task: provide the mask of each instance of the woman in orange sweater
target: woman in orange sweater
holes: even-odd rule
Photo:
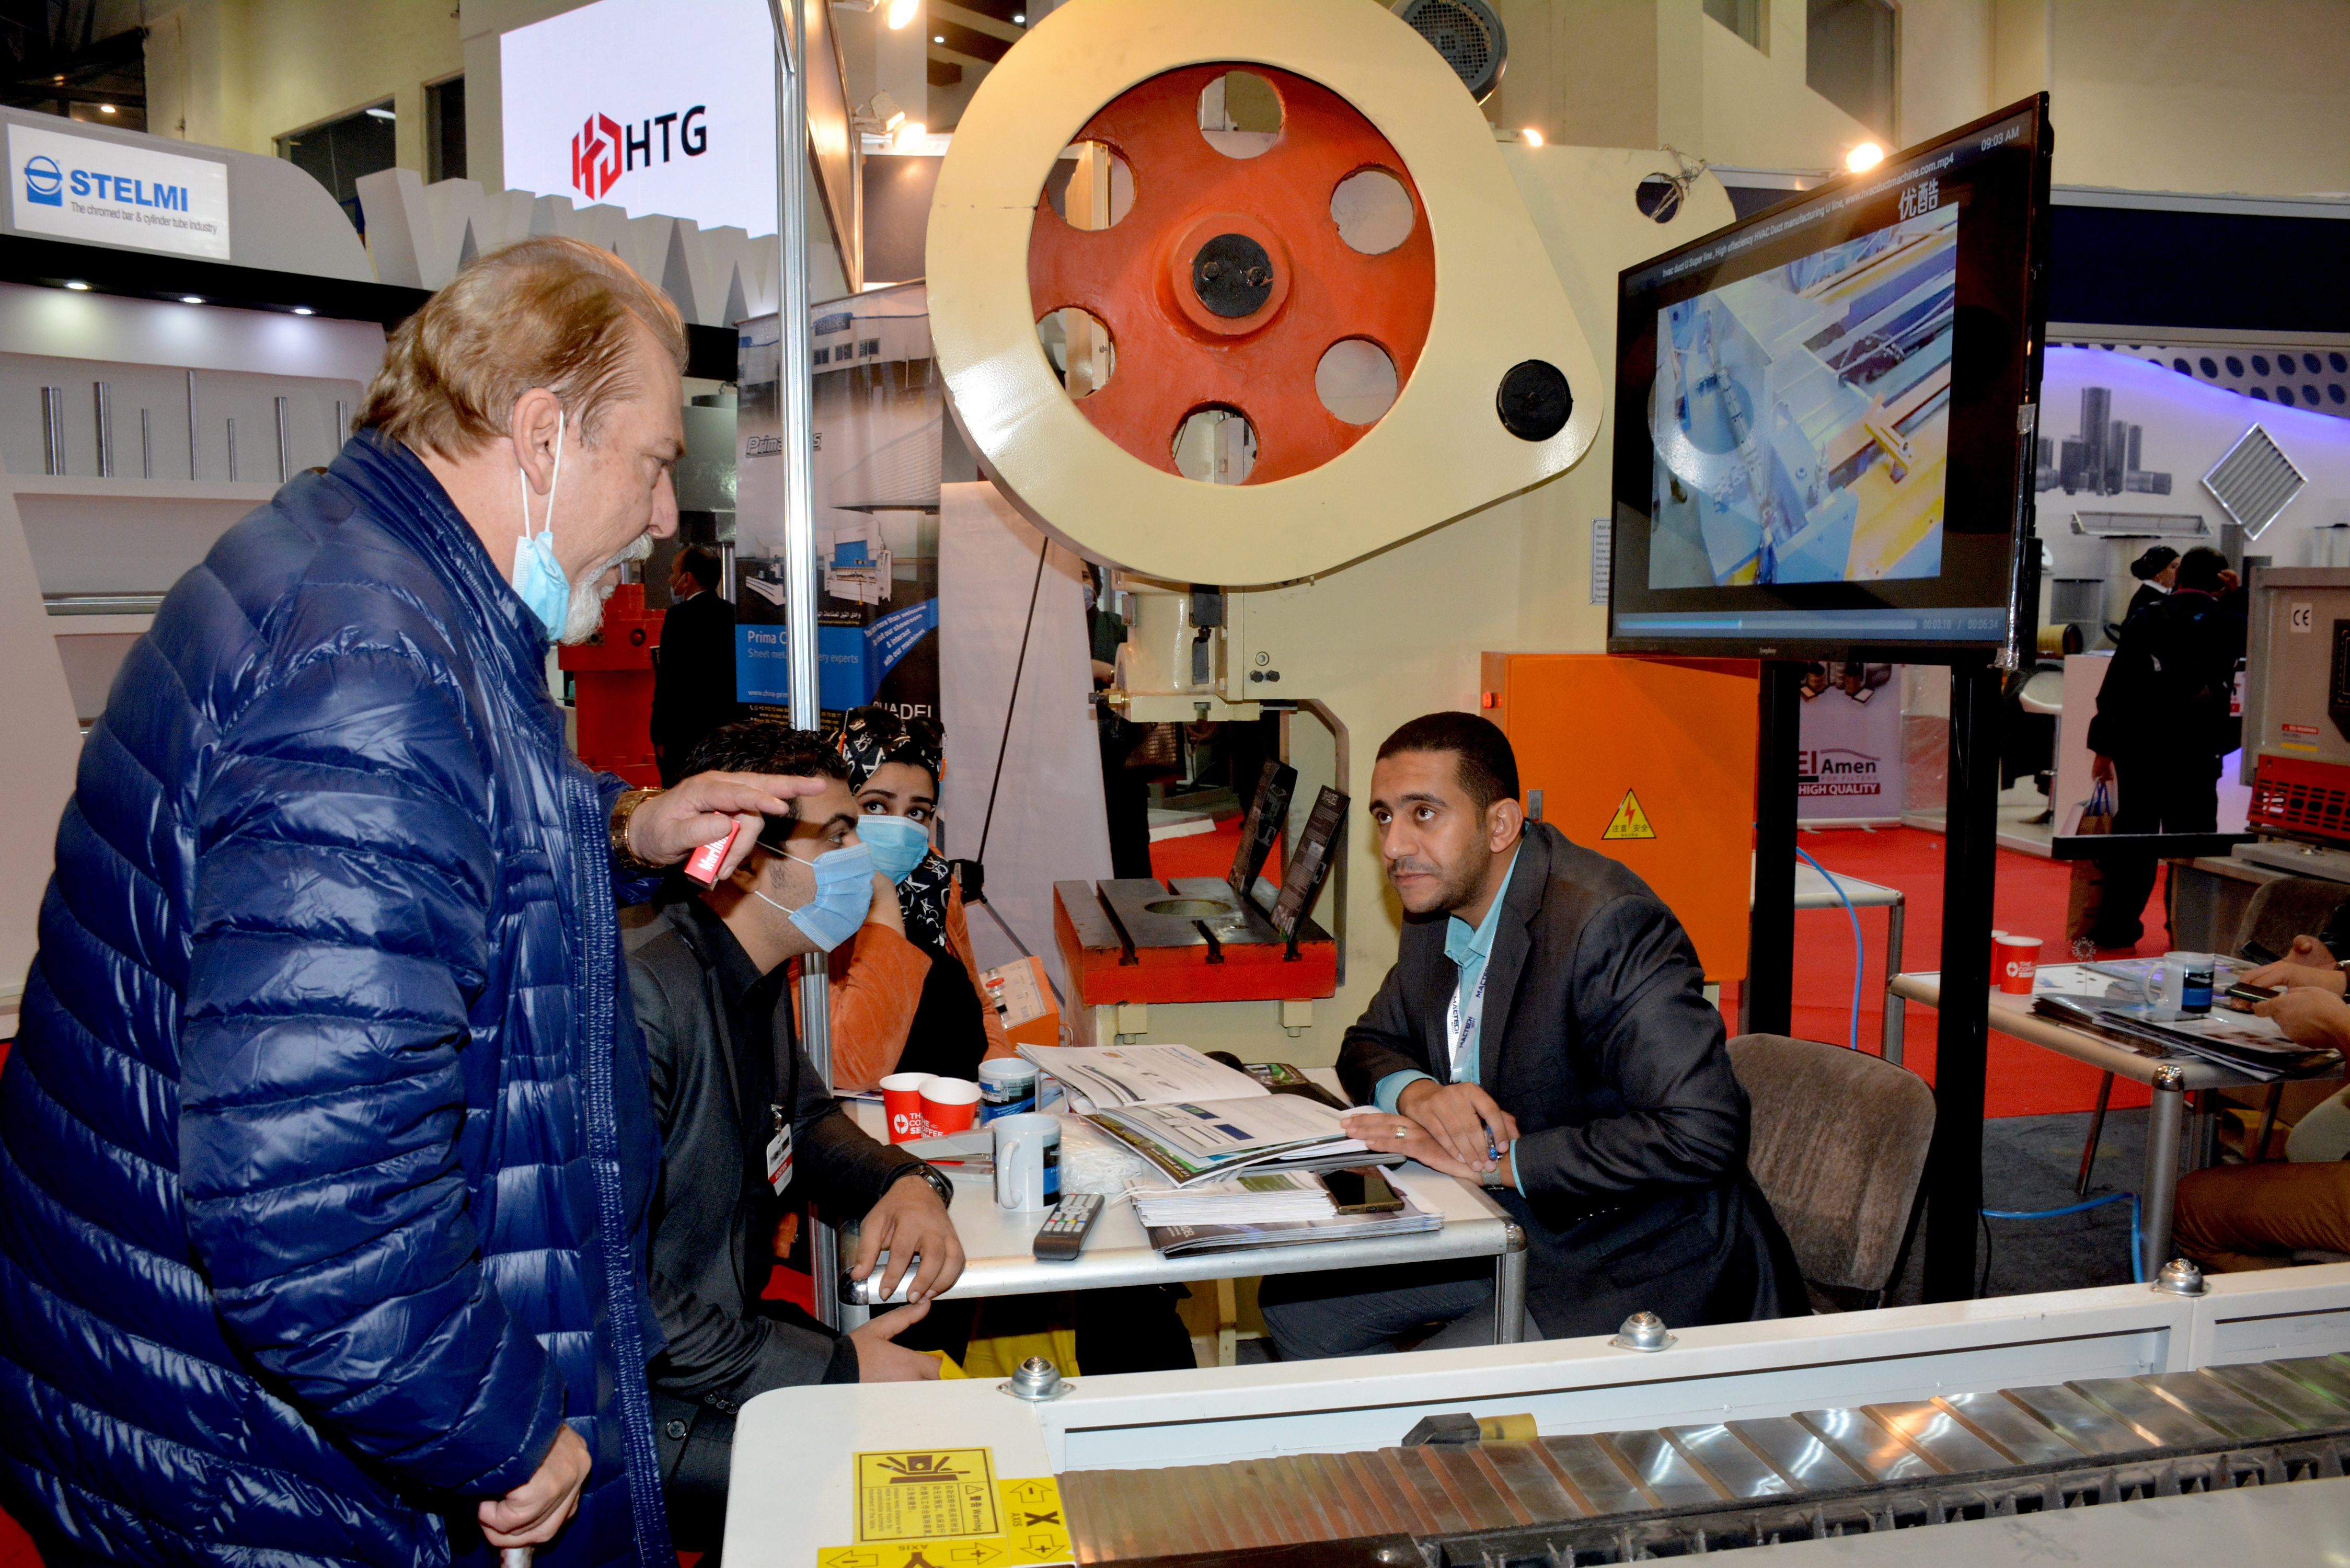
[[[982,984],[956,874],[931,845],[938,807],[941,735],[935,723],[919,720],[910,727],[885,707],[866,707],[848,714],[838,740],[860,807],[859,836],[872,848],[876,866],[897,885],[899,929],[872,919],[828,958],[833,1078],[837,1089],[870,1090],[892,1072],[923,1072],[975,1080],[979,1061],[1014,1054]]]

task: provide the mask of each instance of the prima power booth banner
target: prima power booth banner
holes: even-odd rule
[[[925,289],[914,283],[813,308],[814,481],[819,611],[817,639],[819,705],[828,724],[851,708],[878,702],[908,718],[939,716],[939,516],[945,404],[930,342]],[[780,706],[788,701],[782,489],[785,458],[777,382],[780,353],[778,317],[767,317],[743,325],[738,433],[737,697],[746,703]]]
[[[1802,685],[1797,815],[1800,822],[1898,823],[1904,801],[1903,732],[1898,667],[1890,664],[1832,661],[1809,665]]]

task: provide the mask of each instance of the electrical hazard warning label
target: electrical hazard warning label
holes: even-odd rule
[[[995,1481],[990,1489],[1000,1528],[984,1533],[907,1540],[867,1539],[858,1545],[818,1549],[816,1568],[1034,1568],[1037,1565],[1070,1563],[1074,1561],[1069,1533],[1055,1480],[1048,1477]],[[860,1518],[869,1516],[867,1460],[948,1457],[943,1454],[858,1455]],[[988,1450],[952,1450],[952,1460],[976,1457],[983,1466],[988,1462]]]
[[[1655,839],[1658,836],[1632,790],[1627,790],[1601,837],[1606,840]]]
[[[929,1542],[945,1538],[1002,1535],[1002,1513],[990,1449],[978,1448],[904,1451],[862,1452],[856,1454],[857,1538],[859,1542]],[[993,1568],[992,1564],[965,1563],[962,1568]],[[949,1568],[945,1563],[933,1563],[930,1568]]]

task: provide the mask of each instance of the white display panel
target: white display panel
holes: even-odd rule
[[[70,240],[228,260],[231,255],[228,181],[225,164],[211,160],[187,157],[13,122],[7,127],[8,172],[14,225],[19,230]]]
[[[754,235],[775,232],[774,34],[764,0],[602,0],[504,35],[500,37],[504,178],[508,188],[571,198],[577,207],[614,204],[635,217],[655,213],[691,219],[702,227],[737,226]]]

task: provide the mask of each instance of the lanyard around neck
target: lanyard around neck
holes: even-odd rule
[[[1481,968],[1476,985],[1464,1011],[1461,985],[1457,983],[1448,1012],[1448,1038],[1451,1069],[1453,1082],[1461,1082],[1464,1061],[1481,1026],[1482,1000],[1491,970],[1491,960],[1488,954]]]

